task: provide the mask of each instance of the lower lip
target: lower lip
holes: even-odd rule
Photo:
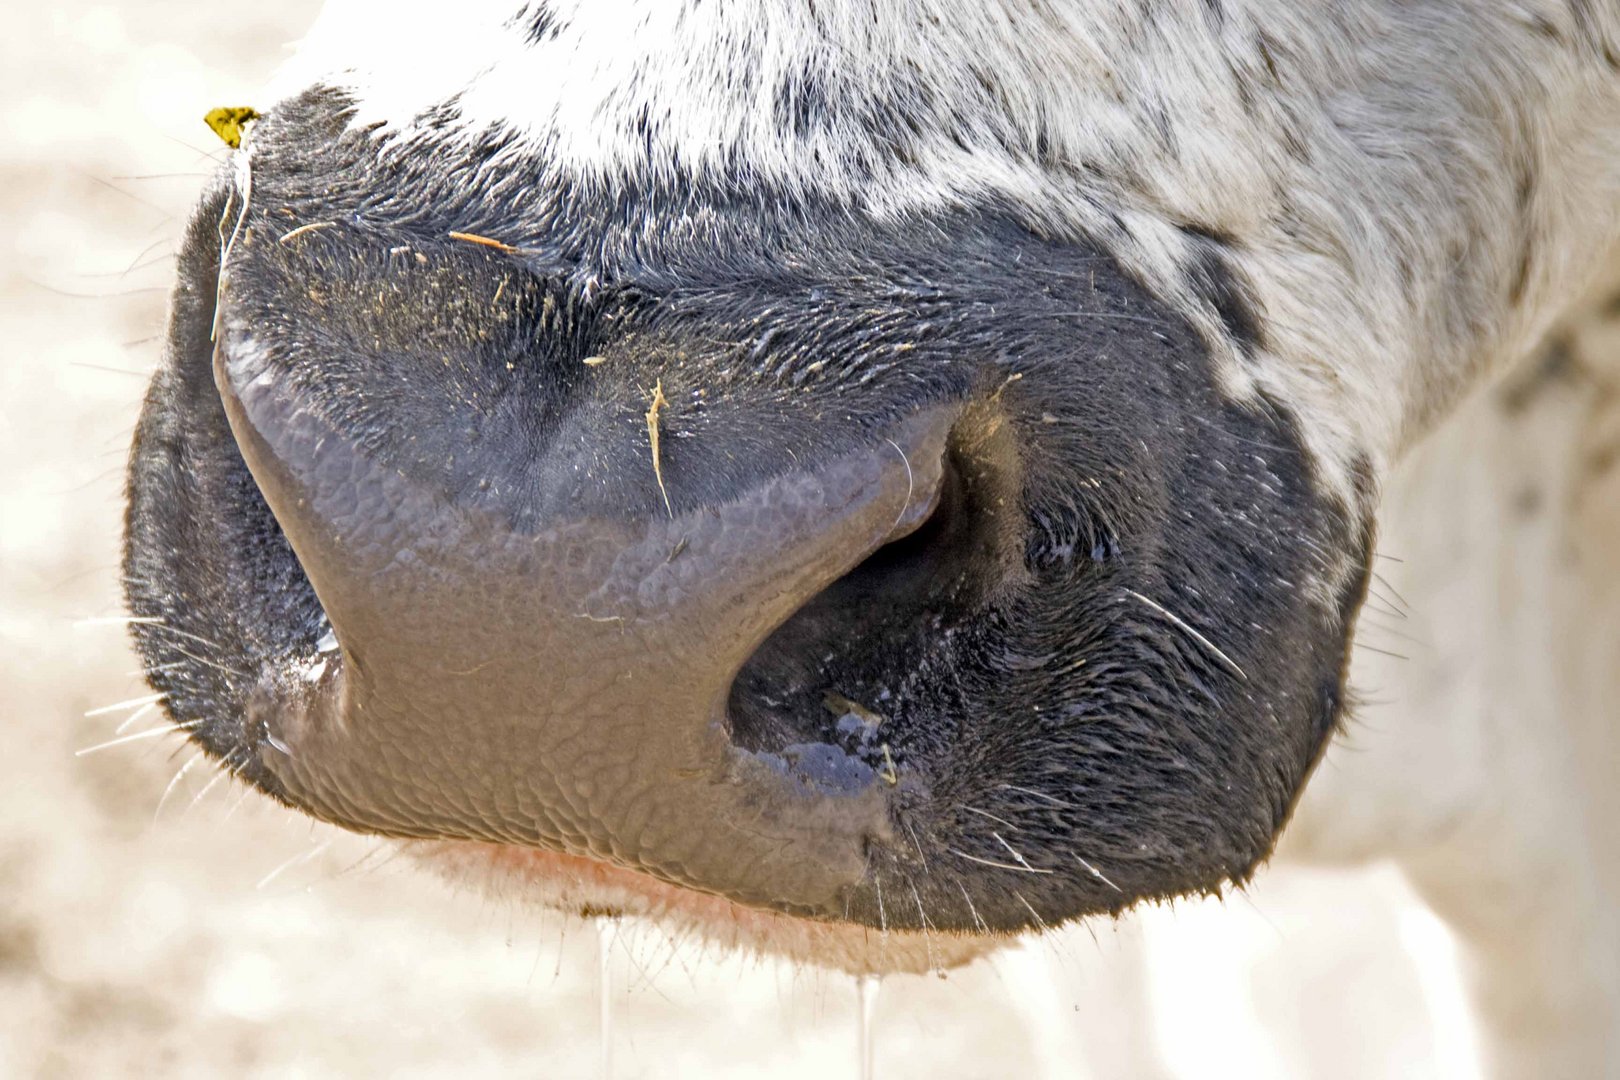
[[[527,902],[586,918],[645,917],[674,935],[694,933],[725,948],[771,954],[791,961],[863,974],[943,972],[993,950],[1001,941],[990,937],[880,930],[852,923],[818,922],[746,907],[725,898],[667,884],[647,875],[588,858],[518,846],[454,840],[404,842],[405,850],[434,872],[460,884],[470,884],[499,897]]]

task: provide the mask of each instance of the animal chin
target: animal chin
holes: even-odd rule
[[[980,958],[1013,940],[1013,936],[933,930],[882,929],[849,922],[812,920],[746,906],[717,895],[669,884],[653,877],[591,858],[522,846],[468,841],[403,841],[402,850],[425,869],[457,885],[471,886],[483,894],[586,918],[645,919],[675,937],[688,935],[725,949],[770,956],[856,974],[939,973]]]

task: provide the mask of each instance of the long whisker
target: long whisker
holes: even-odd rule
[[[992,832],[992,836],[1002,847],[1008,851],[1019,865],[1031,872],[1052,873],[1052,870],[1038,870],[1029,864],[1026,859],[1003,838],[998,833]]]
[[[182,815],[189,814],[208,793],[226,777],[234,775],[234,767],[231,763],[232,756],[228,756],[220,762],[220,767],[215,774],[193,798]]]
[[[143,718],[158,709],[158,702],[149,702],[140,707],[114,729],[114,735],[121,735]]]
[[[156,823],[167,800],[193,766],[204,757],[205,751],[199,748],[177,771],[165,788],[154,809],[152,821]]]
[[[82,757],[114,747],[172,733],[182,733],[190,727],[194,727],[201,721],[194,721],[186,724],[168,724],[115,738],[98,744],[75,751],[75,757]]]
[[[996,868],[1021,872],[1050,874],[1055,872],[1049,869],[1035,868],[1026,864],[1020,866],[974,856],[954,848],[947,848],[952,854],[968,861]]]
[[[1092,875],[1102,881],[1117,892],[1124,892],[1121,888],[1104,874],[1095,866],[1087,860],[1077,854],[1071,853],[1076,860]]]
[[[1042,920],[1035,910],[1021,894],[1015,890],[1013,894],[1019,901],[1029,912],[1043,934],[1049,932],[1050,928],[1046,922]]]
[[[978,815],[1000,824],[1013,831],[1019,831],[1017,826],[1011,822],[1005,819],[978,808],[964,805],[961,809]]]
[[[965,887],[959,880],[957,886],[962,895],[976,926],[982,931],[988,933],[989,929],[988,924],[982,919]]]
[[[1167,608],[1139,592],[1128,588],[1124,591],[1162,615],[1199,644],[1231,671],[1246,682],[1248,677],[1241,667],[1209,639]]]
[[[109,615],[107,616],[93,616],[75,620],[72,625],[76,629],[81,628],[105,626],[123,626],[133,624],[162,624],[162,617],[153,616]]]
[[[939,962],[935,954],[930,931],[931,924],[926,914],[920,894],[916,887],[914,881],[908,879],[908,885],[913,896],[918,912],[924,939],[925,949],[930,969],[936,971],[940,970]]]
[[[270,884],[285,871],[321,855],[333,842],[329,839],[307,851],[297,854],[281,863],[261,878],[253,887],[257,890],[262,890]]]
[[[1074,809],[1073,805],[1048,794],[1016,785],[1005,783],[997,785],[999,789],[1014,791],[1040,799],[1052,805],[1062,809]]]
[[[83,715],[87,718],[92,718],[130,709],[138,709],[161,702],[167,696],[162,693],[156,693],[126,700],[87,711]]]

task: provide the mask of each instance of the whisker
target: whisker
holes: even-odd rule
[[[1096,866],[1077,854],[1071,853],[1076,860],[1091,874],[1102,881],[1117,892],[1124,892],[1121,888],[1100,871]]]
[[[149,617],[151,622],[140,621],[139,625],[150,625],[156,630],[178,637],[190,640],[209,648],[214,649],[222,648],[219,643],[196,633],[181,629],[170,624],[162,617]]]
[[[234,766],[230,765],[231,757],[235,756],[234,750],[232,754],[221,760],[220,767],[215,774],[193,798],[184,811],[182,817],[190,813],[198,804],[221,780],[234,775]]]
[[[136,677],[172,671],[185,666],[185,661],[172,661],[162,664],[155,665],[149,668],[141,668],[128,670],[123,673],[126,677]]]
[[[926,857],[925,857],[920,843],[909,819],[903,819],[903,824],[908,834],[911,838],[918,855],[923,871],[926,873],[928,869]]]
[[[253,887],[257,890],[262,890],[284,872],[318,856],[331,846],[332,840],[328,839],[310,850],[298,854],[284,861],[259,880]]]
[[[1048,869],[1039,869],[1026,865],[1020,866],[974,856],[954,848],[947,848],[952,854],[968,861],[996,868],[1021,872],[1040,873],[1049,874],[1055,872]]]
[[[75,291],[51,285],[43,281],[25,277],[29,285],[58,296],[70,299],[103,301],[118,298],[162,293],[166,293],[170,290],[165,286],[149,286],[115,290],[97,293]]]
[[[114,747],[172,733],[181,733],[199,723],[194,721],[187,724],[168,724],[115,738],[98,744],[75,751],[75,757],[81,757]]]
[[[935,954],[930,933],[931,925],[926,914],[923,903],[914,881],[908,880],[908,886],[915,900],[924,937],[925,951],[927,955],[930,969],[936,971],[940,970],[939,962]]]
[[[82,170],[76,170],[84,178],[104,188],[158,213],[163,221],[173,221],[174,214],[158,204],[118,186],[100,177]]]
[[[175,651],[195,662],[219,671],[245,679],[253,678],[249,673],[199,655],[178,646],[171,646]]]
[[[1006,849],[1020,866],[1031,873],[1053,873],[1051,869],[1039,870],[1030,865],[1025,858],[1004,839],[998,833],[992,832],[992,837]]]
[[[1019,831],[1017,826],[1005,819],[978,808],[964,805],[961,809],[976,814],[1002,825],[1013,831]]]
[[[152,370],[141,370],[121,368],[111,366],[78,361],[70,361],[67,366],[77,368],[143,379],[149,378],[152,374]]]
[[[91,616],[76,620],[71,624],[74,629],[108,626],[125,626],[133,624],[162,624],[163,618],[156,616],[108,615],[106,616]]]
[[[1050,928],[1023,896],[1018,891],[1014,890],[1013,894],[1019,901],[1030,913],[1042,933],[1044,934],[1049,932]]]
[[[1248,677],[1241,667],[1209,639],[1167,608],[1139,592],[1128,588],[1124,591],[1142,602],[1165,617],[1204,648],[1230,670],[1246,682]]]
[[[1406,661],[1410,659],[1408,656],[1388,650],[1377,648],[1358,639],[1351,642],[1354,648],[1362,649],[1399,660]]]
[[[161,812],[169,797],[192,767],[205,756],[205,751],[199,748],[177,771],[165,788],[154,809],[152,820],[155,825]]]
[[[1374,571],[1371,578],[1391,595],[1400,610],[1410,611],[1410,605],[1400,593],[1380,574]]]
[[[256,789],[250,785],[244,783],[236,800],[227,810],[224,816],[220,819],[221,822],[228,821],[247,799]]]
[[[136,709],[155,704],[160,702],[167,696],[162,693],[156,693],[115,703],[86,711],[83,716],[87,718],[92,718],[130,709]]]
[[[1074,805],[1045,793],[1011,784],[1003,783],[998,785],[998,789],[1016,791],[1042,800],[1054,806],[1064,809],[1075,809]]]
[[[897,528],[909,509],[914,491],[914,479],[912,467],[907,456],[902,448],[892,439],[885,439],[899,454],[906,469],[908,488],[907,493],[900,510],[890,530],[891,534]]]
[[[982,919],[965,887],[957,880],[957,886],[962,895],[976,926],[982,931],[989,933],[988,924]]]
[[[1063,313],[1073,317],[1135,322],[1163,328],[1169,328],[1170,324],[1163,320],[1149,317],[1108,312],[1079,310]]]
[[[117,726],[114,730],[114,735],[122,735],[125,731],[134,726],[137,722],[157,709],[159,702],[149,702],[139,708]]]

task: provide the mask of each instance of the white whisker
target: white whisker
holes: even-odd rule
[[[1246,682],[1248,677],[1242,668],[1209,639],[1167,608],[1139,592],[1128,588],[1124,591],[1142,602],[1165,617],[1209,652],[1230,670]]]
[[[255,788],[248,784],[244,783],[238,797],[227,810],[225,814],[221,819],[221,822],[228,821],[253,792]]]
[[[1048,933],[1050,928],[1023,896],[1015,890],[1013,894],[1019,901],[1030,913],[1042,933]]]
[[[75,757],[81,757],[114,747],[172,733],[183,733],[189,725],[173,724],[166,724],[161,726],[122,736],[88,747],[75,751]]]
[[[155,825],[161,812],[169,797],[192,767],[205,756],[205,751],[199,748],[176,772],[165,788],[154,809],[152,820]]]
[[[962,895],[976,926],[982,931],[989,933],[988,924],[982,919],[965,887],[958,881],[957,886]]]
[[[927,956],[930,969],[936,971],[941,970],[934,949],[930,932],[931,924],[926,914],[920,894],[915,885],[914,881],[908,880],[908,885],[913,896],[918,912],[924,939],[925,951]]]
[[[333,842],[329,839],[309,850],[298,854],[284,861],[261,878],[253,887],[257,890],[262,890],[270,884],[283,873],[288,870],[321,855]]]
[[[911,838],[918,855],[923,870],[926,874],[928,868],[926,858],[924,855],[920,842],[908,818],[903,820],[903,824],[908,834]]]
[[[216,773],[193,798],[182,815],[189,814],[208,793],[222,780],[228,776],[233,775],[233,771],[227,759],[221,761],[220,766]]]
[[[909,509],[914,491],[914,478],[913,471],[908,458],[903,449],[892,439],[885,439],[899,454],[906,469],[908,488],[907,493],[900,510],[890,530],[891,534],[899,526]]]
[[[1121,888],[1100,871],[1097,867],[1081,856],[1074,854],[1073,857],[1091,874],[1102,881],[1117,892],[1124,892]]]
[[[87,718],[92,718],[130,709],[137,709],[156,704],[162,701],[167,696],[161,692],[119,702],[87,711],[82,715]]]
[[[1018,827],[1011,822],[1005,819],[978,808],[964,805],[962,809],[988,819],[1006,827],[1011,830],[1018,831]]]
[[[74,621],[72,625],[75,629],[108,626],[124,626],[132,624],[161,624],[162,618],[155,616],[110,615],[85,617]]]
[[[1005,783],[998,785],[999,789],[1015,791],[1040,799],[1054,806],[1064,809],[1074,809],[1073,805],[1045,793],[1011,784]]]
[[[1020,872],[1041,873],[1051,874],[1053,870],[1033,868],[1027,864],[1021,866],[974,856],[954,848],[947,848],[952,854],[968,861],[996,868]]]
[[[1018,852],[1003,838],[998,833],[992,832],[992,836],[1005,849],[1009,852],[1018,864],[1026,870],[1033,873],[1052,873],[1052,870],[1039,870],[1030,865],[1024,857]]]
[[[143,718],[156,710],[158,706],[158,702],[149,702],[135,711],[114,729],[114,735],[122,735]]]

